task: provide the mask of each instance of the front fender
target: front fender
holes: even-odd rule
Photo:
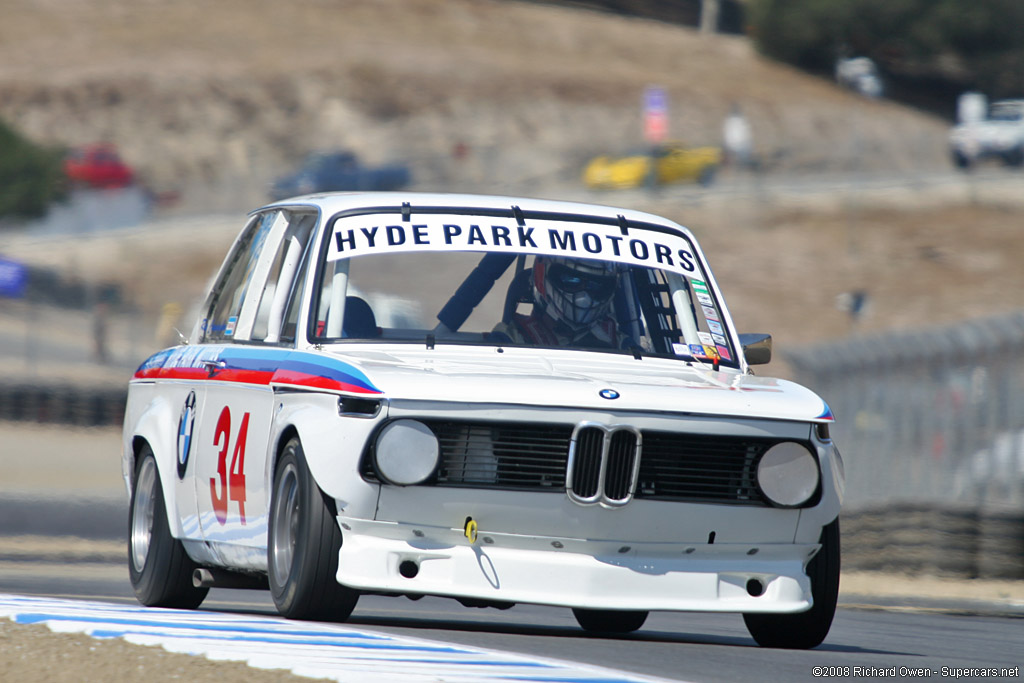
[[[289,434],[296,433],[300,439],[310,472],[323,492],[335,499],[339,513],[369,519],[374,517],[380,485],[368,482],[359,473],[360,459],[366,443],[378,424],[387,417],[387,403],[383,402],[380,412],[372,417],[339,416],[338,394],[298,392],[279,395],[279,411],[275,419],[275,459],[268,459],[267,482],[271,488],[276,458],[283,448]]]
[[[821,470],[822,497],[819,503],[813,507],[801,510],[795,542],[802,543],[816,543],[822,527],[830,523],[838,517],[845,489],[845,475],[843,463],[837,447],[830,441],[822,441],[815,439]]]

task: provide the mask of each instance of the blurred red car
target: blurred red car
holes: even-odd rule
[[[134,182],[134,170],[123,162],[114,146],[109,144],[93,144],[71,150],[64,162],[64,172],[71,182],[99,188],[116,188],[128,186]]]

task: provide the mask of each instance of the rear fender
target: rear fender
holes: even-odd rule
[[[178,510],[175,486],[178,480],[177,473],[177,433],[176,429],[181,410],[181,403],[171,401],[164,395],[153,395],[151,399],[139,412],[137,416],[130,415],[132,422],[126,423],[125,436],[125,452],[123,468],[130,492],[136,462],[143,443],[148,443],[154,454],[165,502],[171,534],[178,539],[182,536],[181,517]]]

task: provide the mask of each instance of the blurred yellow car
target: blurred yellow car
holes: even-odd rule
[[[656,163],[656,185],[693,181],[705,186],[710,185],[723,158],[720,148],[712,146],[688,147],[680,143],[668,143],[654,148],[653,154],[649,151],[638,151],[622,157],[615,158],[605,155],[597,157],[590,161],[583,172],[583,181],[589,188],[602,189],[630,188],[641,186],[650,181],[652,156]]]

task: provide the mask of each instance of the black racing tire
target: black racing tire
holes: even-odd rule
[[[822,643],[830,630],[837,604],[840,576],[840,533],[838,518],[822,529],[820,540],[822,547],[808,565],[807,572],[811,581],[813,606],[805,612],[792,614],[743,614],[744,621],[752,637],[762,647],[793,649],[808,649],[816,647]]]
[[[187,555],[180,540],[171,535],[164,496],[154,455],[148,444],[141,449],[136,461],[129,512],[128,564],[130,580],[139,603],[152,607],[195,609],[204,601],[209,589],[193,587],[192,576],[198,565]]]
[[[634,632],[642,627],[648,616],[648,611],[622,610],[609,610],[573,608],[573,613],[579,625],[585,630],[589,632],[615,634],[622,634]]]
[[[278,612],[287,618],[342,621],[349,617],[359,597],[359,592],[336,583],[338,556],[343,537],[336,518],[333,500],[324,495],[310,474],[299,438],[293,437],[287,443],[276,465],[271,502],[268,541],[268,570],[271,593]]]
[[[1006,166],[1016,168],[1024,165],[1024,146],[1019,146],[1007,152],[1004,156],[1004,162]]]
[[[962,152],[955,150],[951,154],[951,158],[953,163],[956,168],[966,171],[970,170],[973,164],[973,160]]]

